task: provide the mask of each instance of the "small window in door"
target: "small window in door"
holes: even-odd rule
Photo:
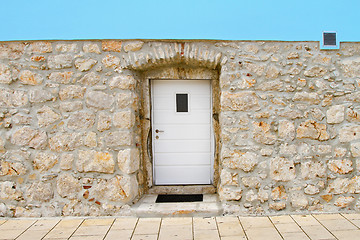
[[[176,96],[176,112],[181,113],[188,112],[188,94],[186,93],[177,93]]]

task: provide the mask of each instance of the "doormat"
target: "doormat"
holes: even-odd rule
[[[203,200],[203,194],[159,194],[156,200],[156,203],[161,203],[178,202],[202,202]]]

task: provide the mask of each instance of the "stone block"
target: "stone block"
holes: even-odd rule
[[[95,121],[95,114],[94,114],[90,112],[76,112],[72,114],[71,114],[68,120],[67,126],[69,129],[76,130],[82,130],[91,128],[94,125]]]
[[[133,127],[135,123],[135,117],[134,113],[130,110],[126,111],[123,111],[114,113],[113,118],[113,123],[115,127],[125,129],[129,129]]]
[[[111,125],[111,118],[110,114],[109,114],[105,112],[100,112],[99,114],[98,112],[97,129],[97,130],[101,132],[106,130],[110,129]]]
[[[131,146],[133,142],[133,136],[132,132],[128,131],[114,131],[107,133],[104,138],[104,142],[106,147],[115,148],[123,146]]]
[[[27,52],[31,54],[34,53],[51,53],[52,51],[52,47],[51,42],[37,41],[35,41],[30,44],[27,50]]]
[[[132,90],[135,88],[136,84],[136,79],[131,75],[119,75],[112,78],[109,83],[110,88],[112,89],[116,88],[126,90]]]
[[[222,110],[226,111],[230,110],[231,111],[241,111],[256,110],[260,109],[260,104],[259,106],[258,98],[254,92],[253,92],[243,91],[245,92],[233,93],[227,92],[223,92],[221,96],[221,106]]]
[[[39,149],[41,149],[45,147],[47,142],[47,136],[45,132],[36,130],[29,127],[23,127],[14,131],[11,137],[11,143],[16,145],[23,146],[28,146],[32,148]]]
[[[134,101],[134,97],[132,93],[130,91],[128,92],[122,92],[117,94],[116,97],[116,102],[119,109],[128,108],[126,107],[131,107]]]
[[[50,55],[48,58],[48,67],[51,69],[60,69],[71,68],[73,65],[73,59],[72,55],[68,54],[61,54],[59,55]]]
[[[39,170],[40,172],[44,172],[49,170],[53,167],[58,163],[58,157],[56,154],[44,152],[38,152],[34,158],[33,161],[33,166],[35,170]]]
[[[144,43],[145,42],[139,41],[133,41],[129,42],[125,42],[123,48],[125,52],[134,52],[138,51],[143,47]]]
[[[221,184],[224,186],[228,185],[233,186],[239,186],[239,180],[238,173],[234,172],[231,172],[225,169],[222,169],[221,171],[220,178]]]
[[[103,92],[97,91],[92,91],[88,93],[86,97],[86,103],[88,107],[92,107],[98,109],[106,109],[111,108],[113,103],[114,103],[114,97],[111,95],[107,94]]]
[[[57,44],[55,48],[57,52],[61,52],[63,53],[65,52],[74,53],[78,52],[78,45],[75,43],[59,43],[61,44]]]
[[[58,194],[62,197],[64,198],[73,199],[77,199],[79,194],[81,190],[81,186],[78,180],[73,177],[73,176],[69,174],[63,173],[57,177],[57,181],[56,185]]]
[[[220,186],[219,190],[218,194],[219,193],[220,200],[233,201],[237,201],[241,199],[242,195],[242,190],[238,188],[233,188]]]
[[[82,87],[77,85],[69,85],[69,86],[62,88],[59,92],[59,96],[60,100],[65,101],[63,100],[77,99],[81,99],[83,98],[86,91],[86,87]]]
[[[357,143],[351,143],[350,150],[353,157],[359,157],[360,155],[360,142],[355,142]]]
[[[334,105],[336,106],[331,106],[327,112],[326,111],[327,119],[327,123],[334,124],[340,123],[344,121],[345,115],[345,106],[341,105]]]
[[[248,172],[252,171],[257,164],[258,162],[258,155],[252,152],[242,152],[238,150],[225,150],[222,155],[223,159],[223,166],[235,170],[240,169],[246,172]]]
[[[339,141],[342,142],[349,142],[360,139],[360,126],[354,125],[349,125],[351,126],[346,126],[342,127],[339,131]]]
[[[278,181],[288,181],[292,180],[296,177],[295,170],[294,162],[292,160],[288,160],[287,158],[280,157],[276,157],[272,159],[271,158],[270,167],[270,176],[273,180]]]
[[[324,163],[322,162],[310,161],[306,161],[308,162],[301,162],[301,175],[305,180],[309,179],[322,178],[326,177],[326,167]]]
[[[7,59],[14,60],[18,59],[24,54],[25,44],[24,42],[7,42],[9,43],[4,43],[0,44],[0,59]]]
[[[57,121],[61,118],[61,115],[55,112],[51,108],[47,106],[44,106],[37,111],[37,115],[38,123],[39,127],[45,127]]]
[[[93,86],[97,84],[98,84],[101,79],[100,75],[97,74],[93,72],[91,72],[86,74],[78,81],[78,82],[85,85]]]
[[[92,150],[83,151],[85,150],[79,150],[79,152],[78,159],[76,163],[77,169],[80,172],[92,172],[109,173],[113,173],[115,169],[115,162],[114,162],[112,154],[111,154],[107,152],[99,152]]]
[[[133,173],[139,170],[140,162],[140,154],[138,149],[136,148],[133,148],[129,149],[119,150],[117,157],[118,165],[119,169],[124,173],[129,174]]]
[[[339,197],[335,200],[334,205],[341,208],[345,208],[349,206],[353,201],[354,203],[355,198],[351,196],[345,197],[346,196],[341,196]]]
[[[318,94],[313,92],[310,93],[306,92],[296,92],[293,98],[293,101],[298,101],[307,103],[312,104],[316,104],[320,103],[320,98]]]
[[[20,72],[19,78],[21,83],[25,85],[38,85],[42,83],[43,81],[43,77],[39,74],[28,70],[24,70]]]
[[[12,162],[1,160],[0,163],[0,176],[21,176],[26,174],[27,173],[27,169],[25,165],[23,163],[19,162]]]
[[[267,123],[262,121],[260,122],[254,122],[252,123],[253,127],[253,137],[256,142],[268,145],[271,145],[275,143],[277,139],[276,135],[272,134],[270,130],[270,125]]]
[[[38,89],[33,89],[29,91],[29,101],[32,103],[43,103],[48,101],[52,101],[56,99],[49,91],[50,90]]]
[[[103,65],[107,68],[114,68],[119,66],[120,64],[120,59],[118,57],[108,54],[110,55],[106,55],[102,60]]]
[[[83,51],[86,53],[93,53],[100,54],[101,52],[99,47],[98,44],[94,43],[85,43],[83,47]]]
[[[328,71],[325,67],[319,66],[313,66],[315,67],[311,67],[304,71],[304,75],[307,77],[321,77],[325,75]]]
[[[353,169],[352,164],[353,164],[351,160],[347,159],[343,159],[341,160],[332,160],[328,162],[328,168],[333,172],[341,174],[346,174],[353,171]]]
[[[82,72],[87,71],[89,71],[97,62],[97,60],[89,58],[86,59],[82,58],[77,58],[75,61],[75,65],[76,69],[77,69]]]
[[[108,52],[121,52],[121,50],[122,42],[117,40],[103,40],[102,43],[102,50]]]
[[[74,73],[71,71],[67,71],[63,72],[51,72],[48,77],[51,82],[53,82],[63,84],[69,84],[71,80]]]
[[[59,133],[49,139],[49,146],[51,150],[57,152],[72,151],[79,147],[83,145],[83,135],[80,133]]]
[[[60,162],[60,169],[63,170],[71,170],[73,166],[74,158],[75,160],[74,154],[70,153],[64,153],[61,155]]]
[[[3,200],[16,200],[18,201],[22,199],[23,198],[23,194],[17,187],[16,183],[11,181],[4,181],[0,182],[0,199]]]
[[[0,83],[5,84],[9,84],[11,83],[13,79],[12,78],[11,68],[7,65],[0,63]]]
[[[63,112],[73,112],[80,111],[83,107],[83,102],[81,101],[74,101],[70,102],[61,102],[60,105],[60,110]]]
[[[304,122],[301,122],[299,127],[297,129],[297,138],[301,139],[304,138],[308,138],[316,140],[324,141],[329,139],[330,136],[329,135],[327,131],[326,132],[327,127],[326,125],[321,123],[317,123],[317,122],[312,120],[308,120]]]
[[[32,203],[37,202],[45,202],[49,201],[54,197],[54,193],[53,188],[51,183],[37,182],[35,182],[31,184],[31,186],[27,190],[25,195],[28,201]]]

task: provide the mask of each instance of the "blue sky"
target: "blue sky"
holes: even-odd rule
[[[180,0],[176,1],[168,0],[96,0],[0,0],[0,41],[15,40],[62,39],[131,39],[135,38],[156,39],[213,39],[236,40],[269,40],[302,41],[309,40],[320,41],[322,30],[337,31],[339,41],[360,41],[360,0],[256,0]]]

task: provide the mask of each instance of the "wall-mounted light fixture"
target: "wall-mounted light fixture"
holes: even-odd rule
[[[337,32],[333,31],[323,31],[322,35],[322,39],[320,44],[320,48],[323,49],[339,49],[339,42],[337,38]]]

